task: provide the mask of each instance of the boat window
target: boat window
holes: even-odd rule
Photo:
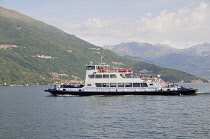
[[[132,83],[125,83],[125,87],[132,87]]]
[[[97,78],[102,78],[102,75],[101,74],[97,74],[96,77]]]
[[[114,74],[110,74],[110,78],[116,78],[118,77]]]
[[[124,87],[124,83],[118,83],[118,87]]]
[[[115,83],[110,83],[110,87],[116,87],[118,85]]]
[[[96,87],[102,87],[102,83],[96,83]]]
[[[119,75],[123,78],[132,78],[134,77],[130,74],[121,74]]]
[[[99,70],[103,70],[107,68],[104,66],[97,66],[98,71]]]
[[[109,83],[103,83],[103,87],[109,87]]]
[[[140,83],[133,83],[133,87],[140,87]]]
[[[103,78],[109,78],[109,74],[103,74]]]
[[[150,86],[153,86],[153,84],[150,84]]]
[[[95,70],[95,66],[87,66],[87,70]]]
[[[132,75],[130,74],[125,74],[125,78],[132,78]]]
[[[87,86],[91,86],[91,84],[87,84]]]
[[[89,76],[89,78],[94,78],[94,74],[92,74],[87,76]]]
[[[141,83],[141,87],[148,87],[147,83]]]
[[[64,85],[59,86],[62,88],[79,88],[79,85],[68,85],[64,84]]]

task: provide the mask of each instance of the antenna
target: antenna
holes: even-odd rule
[[[93,62],[92,61],[88,61],[90,62],[90,64],[91,66]]]
[[[102,61],[104,56],[103,57],[104,52],[104,50],[101,56],[101,60],[100,65],[102,65]]]
[[[102,62],[103,56],[101,56],[101,60],[100,65],[102,65]]]

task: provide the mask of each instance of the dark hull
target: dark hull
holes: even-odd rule
[[[173,91],[142,91],[126,92],[112,92],[108,91],[106,92],[92,91],[94,92],[90,91],[60,91],[52,89],[49,89],[44,91],[49,92],[54,96],[59,95],[75,95],[84,96],[101,95],[192,95],[196,94],[196,90],[194,89],[189,89]]]

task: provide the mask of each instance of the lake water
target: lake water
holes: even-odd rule
[[[175,139],[210,139],[210,84],[183,84],[188,87],[194,87],[199,89],[199,94],[190,96],[106,96],[92,96],[88,97],[68,96],[54,97],[42,90],[48,89],[48,86],[18,87],[0,87],[0,139],[53,139],[86,138],[101,139],[122,138],[153,139],[162,139],[166,138]]]

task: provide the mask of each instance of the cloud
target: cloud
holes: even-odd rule
[[[177,12],[171,13],[166,9],[162,11],[159,15],[155,17],[151,17],[151,15],[147,15],[143,17],[138,21],[136,23],[136,35],[144,35],[144,39],[158,42],[159,41],[160,43],[166,41],[170,42],[187,44],[187,43],[192,42],[209,41],[209,37],[210,33],[208,31],[210,28],[209,23],[210,25],[210,8],[209,3],[206,3],[202,2],[197,6],[196,7],[188,6],[184,7],[178,10]],[[155,38],[153,39],[150,38]]]
[[[125,25],[118,22],[119,21],[107,20],[105,21],[99,18],[90,18],[83,23],[81,24],[66,24],[63,26],[63,30],[71,34],[74,34],[79,37],[83,39],[96,45],[102,46],[107,44],[120,43],[124,41],[124,31],[122,31],[124,27],[121,27]]]
[[[150,13],[147,13],[143,16],[138,19],[134,22],[127,22],[116,20],[104,20],[100,18],[88,18],[85,22],[78,24],[67,24],[62,28],[67,32],[73,34],[94,44],[102,46],[108,44],[115,44],[123,42],[132,41],[144,42],[157,43],[162,43],[170,45],[174,47],[180,48],[187,47],[194,44],[210,41],[209,39],[210,33],[210,6],[208,2],[201,2],[199,3],[193,2],[188,5],[179,9],[176,11],[170,12],[170,9],[163,9],[158,15],[154,16]]]

